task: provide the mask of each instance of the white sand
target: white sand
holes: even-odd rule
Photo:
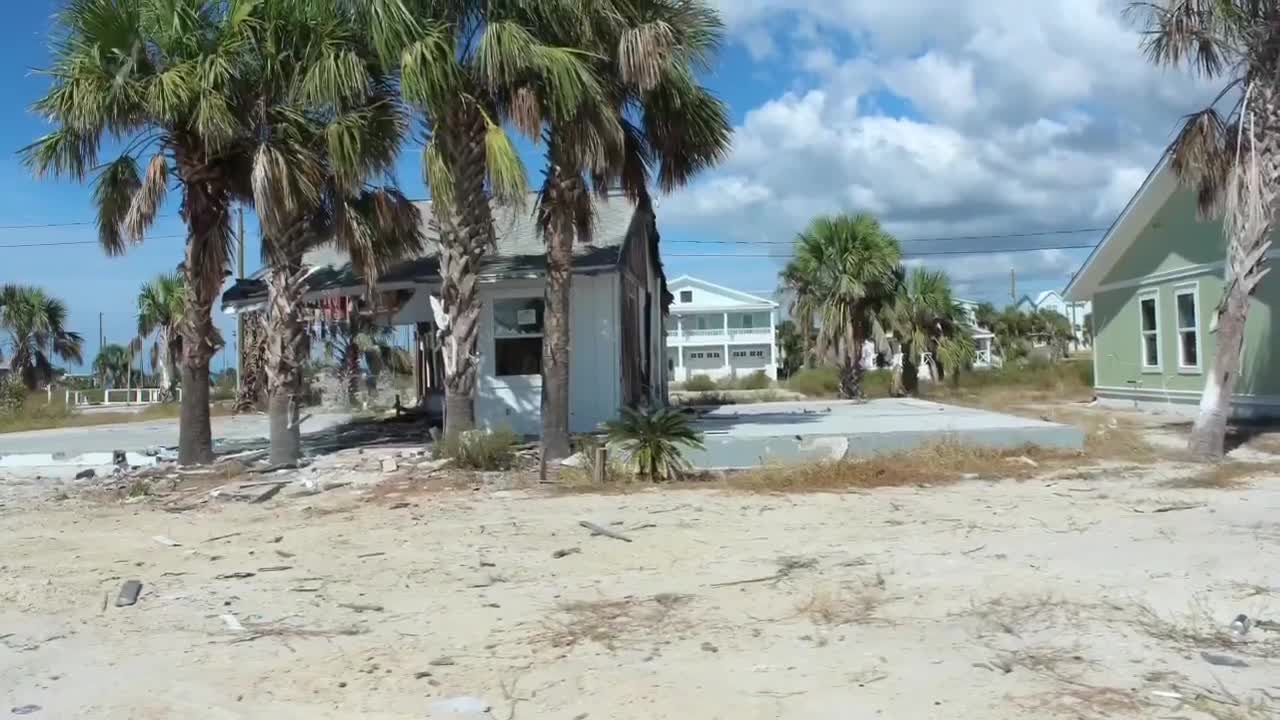
[[[1222,631],[1237,613],[1280,621],[1280,480],[1270,475],[1240,490],[1171,490],[1160,485],[1184,470],[1167,465],[1127,472],[1108,471],[1042,480],[817,495],[755,496],[707,491],[651,491],[635,495],[551,497],[521,492],[449,492],[406,496],[415,506],[397,510],[348,488],[309,499],[278,498],[262,506],[228,505],[172,514],[147,506],[15,498],[0,510],[0,681],[5,707],[39,704],[35,718],[425,718],[439,700],[472,695],[492,705],[491,718],[677,719],[842,718],[1215,717],[1157,692],[1194,698],[1195,686],[1280,708],[1279,633],[1254,628],[1239,647],[1179,635],[1187,630]],[[816,562],[779,580],[720,587],[712,584],[769,576],[785,555]],[[145,583],[140,601],[132,608],[102,607],[130,577]],[[592,536],[577,524],[585,518],[625,533],[634,543]],[[1214,667],[1200,659],[1201,649],[1242,658],[1249,668]],[[306,631],[253,638],[263,622]],[[1165,513],[1134,512],[1188,501],[1205,507]],[[338,603],[377,604],[385,610],[357,612]],[[569,603],[625,603],[566,612]],[[235,571],[259,572],[248,579],[215,579]],[[233,615],[247,630],[229,630],[223,614]],[[169,548],[151,539],[158,534],[183,544]],[[576,547],[581,551],[553,560],[553,551]],[[594,630],[574,621],[605,617]],[[1235,710],[1203,698],[1200,708]]]

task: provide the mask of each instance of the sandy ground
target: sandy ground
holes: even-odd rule
[[[1254,627],[1239,641],[1226,631],[1236,614],[1280,622],[1280,479],[1267,471],[1237,489],[1181,490],[1166,486],[1189,469],[1167,463],[1143,468],[1085,467],[1026,482],[997,481],[813,495],[749,495],[709,489],[563,496],[528,490],[425,490],[402,472],[310,497],[278,496],[264,504],[212,503],[174,514],[153,504],[49,497],[47,486],[11,486],[0,508],[0,688],[5,706],[41,718],[390,718],[459,717],[657,720],[665,718],[1266,718],[1280,709],[1280,627]],[[113,599],[127,578],[144,583],[136,606],[116,608]],[[582,519],[624,534],[632,543],[588,533]],[[1201,652],[1243,661],[1248,667],[1210,665]],[[486,713],[461,715],[462,697],[478,700]]]

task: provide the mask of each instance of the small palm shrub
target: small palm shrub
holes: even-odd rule
[[[691,376],[688,381],[684,383],[683,390],[691,392],[704,392],[713,391],[719,389],[716,383],[710,376],[703,374]]]
[[[693,427],[686,415],[672,408],[661,408],[647,412],[624,408],[620,417],[606,425],[609,444],[620,451],[623,466],[632,474],[652,482],[676,480],[689,472],[690,466],[684,455],[685,450],[703,448],[702,436]]]
[[[490,471],[511,469],[514,459],[514,447],[521,439],[509,429],[489,430],[471,430],[454,434],[437,442],[432,455],[437,459],[453,459],[455,467],[463,469]]]

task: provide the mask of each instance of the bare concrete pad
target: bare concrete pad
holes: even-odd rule
[[[1053,449],[1076,450],[1083,448],[1084,432],[1074,427],[993,412],[912,399],[879,399],[861,403],[845,401],[813,401],[722,406],[703,415],[696,424],[704,434],[705,450],[688,454],[693,466],[704,469],[746,468],[767,464],[816,462],[907,450],[944,441],[1000,449],[1012,449],[1029,445]]]

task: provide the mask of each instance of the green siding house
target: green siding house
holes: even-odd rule
[[[1180,185],[1166,158],[1150,175],[1065,290],[1068,301],[1092,301],[1096,394],[1102,403],[1191,415],[1196,413],[1207,370],[1216,359],[1216,310],[1224,284],[1225,244],[1221,220],[1198,218],[1195,193]],[[1240,418],[1280,417],[1280,271],[1265,277],[1250,307],[1241,374],[1233,392],[1233,416]],[[1269,255],[1275,263],[1276,249]]]

